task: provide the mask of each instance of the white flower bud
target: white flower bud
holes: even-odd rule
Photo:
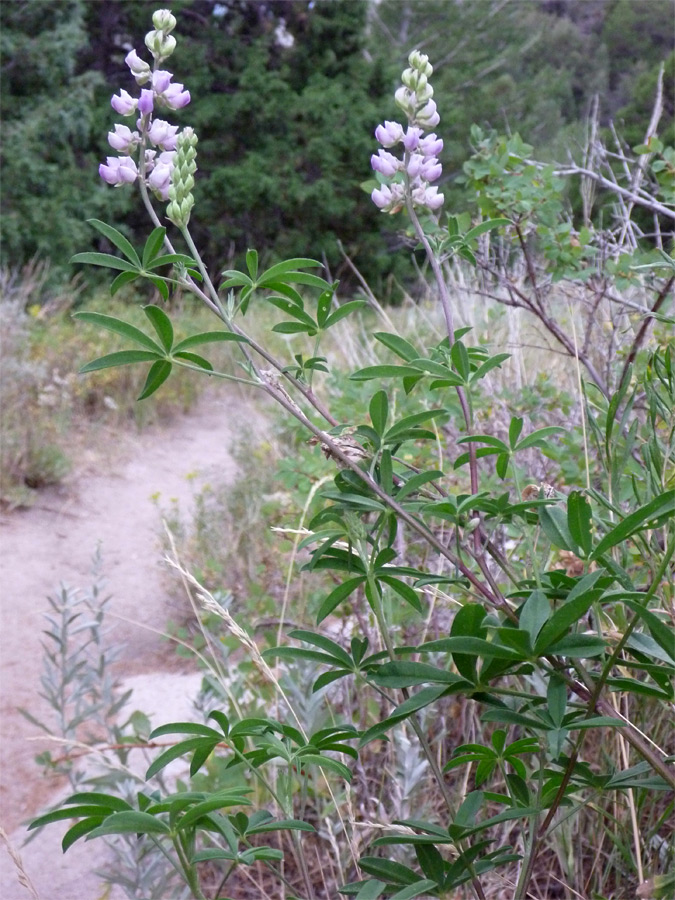
[[[170,10],[164,9],[160,9],[153,12],[152,20],[154,27],[158,30],[162,31],[167,35],[175,28],[177,23],[176,19],[172,14]]]

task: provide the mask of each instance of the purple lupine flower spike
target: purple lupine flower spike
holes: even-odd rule
[[[433,88],[429,82],[433,69],[426,55],[414,50],[408,58],[409,67],[404,70],[401,79],[402,83],[395,93],[395,101],[409,119],[406,131],[398,123],[386,121],[375,129],[375,136],[383,147],[392,147],[399,142],[403,143],[403,160],[382,149],[371,157],[371,166],[381,176],[380,181],[387,180],[372,191],[371,198],[378,208],[393,215],[409,203],[414,207],[435,211],[443,205],[444,197],[431,182],[437,181],[443,172],[438,156],[443,148],[443,141],[433,133],[425,136],[425,130],[439,124],[440,118],[433,97]]]

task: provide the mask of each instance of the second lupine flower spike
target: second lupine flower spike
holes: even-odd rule
[[[443,205],[444,197],[432,183],[442,175],[442,166],[437,157],[443,147],[443,141],[434,133],[424,136],[424,131],[439,124],[440,118],[433,98],[433,89],[429,81],[434,70],[425,54],[413,50],[408,59],[409,66],[402,74],[402,86],[394,93],[397,104],[407,116],[408,128],[396,122],[386,121],[375,129],[375,136],[384,149],[371,156],[371,165],[384,182],[372,192],[371,197],[376,206],[385,212],[393,214],[401,210],[409,200],[415,208],[436,211]],[[403,144],[403,159],[387,151],[399,144]]]

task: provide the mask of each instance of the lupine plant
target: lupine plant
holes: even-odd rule
[[[259,389],[299,422],[338,472],[319,492],[324,502],[301,543],[309,572],[330,572],[336,583],[319,605],[316,627],[290,631],[291,643],[261,651],[216,600],[194,583],[208,610],[226,620],[279,698],[273,715],[243,717],[234,709],[214,709],[205,723],[179,722],[162,725],[150,737],[177,737],[150,765],[149,778],[178,757],[190,755],[193,777],[218,758],[232,774],[225,786],[212,791],[138,792],[135,804],[101,793],[70,798],[64,807],[78,820],[64,841],[117,834],[147,834],[171,858],[195,898],[206,898],[201,864],[219,868],[215,898],[237,890],[236,872],[261,862],[276,882],[275,894],[313,899],[341,894],[358,898],[542,897],[541,870],[556,870],[556,887],[544,896],[591,896],[593,883],[613,897],[635,896],[637,883],[649,881],[655,895],[673,856],[653,856],[650,847],[672,835],[673,748],[663,714],[675,698],[672,614],[675,373],[672,346],[653,350],[643,375],[628,365],[615,392],[584,382],[586,454],[596,453],[607,476],[569,486],[527,483],[526,451],[545,451],[561,429],[512,418],[505,433],[492,433],[475,419],[476,400],[509,354],[471,343],[467,329],[456,329],[444,266],[455,256],[474,262],[480,236],[514,226],[505,213],[463,228],[461,219],[442,213],[439,120],[428,57],[414,50],[395,96],[403,121],[378,125],[372,200],[385,214],[405,216],[412,241],[426,259],[443,314],[445,336],[428,348],[389,330],[374,333],[386,360],[351,373],[352,380],[376,386],[366,405],[344,423],[333,417],[320,388],[330,363],[321,353],[325,333],[359,311],[364,301],[338,302],[336,285],[315,274],[321,264],[309,258],[289,259],[261,270],[257,251],[248,250],[245,270],[227,269],[217,288],[190,235],[198,135],[156,116],[187,105],[190,95],[164,67],[175,46],[173,14],[159,9],[145,41],[152,65],[133,51],[125,59],[141,94],[119,91],[111,105],[136,126],[116,124],[108,139],[121,156],[109,157],[99,174],[116,189],[135,184],[154,227],[140,252],[112,225],[91,223],[120,254],[81,253],[74,260],[119,270],[111,291],[142,277],[150,280],[165,301],[173,288],[189,293],[213,311],[220,327],[176,341],[171,320],[160,304],[144,307],[152,334],[104,314],[82,311],[75,317],[126,338],[135,345],[85,364],[83,373],[124,364],[151,364],[139,400],[158,390],[176,365]],[[394,820],[382,796],[376,822],[357,821],[371,799],[351,795],[363,771],[381,766],[389,742],[414,749],[415,766],[431,778],[434,792],[420,814]],[[313,729],[301,720],[277,676],[280,667],[312,682],[331,707],[331,724]],[[284,316],[271,330],[309,348],[280,359],[250,334],[245,315],[265,303]],[[576,821],[603,844],[598,859],[560,867],[553,850]],[[238,373],[216,371],[202,349],[216,342],[232,342]],[[454,746],[451,714],[464,708],[476,713],[473,741]],[[327,825],[312,819],[308,796],[330,796],[335,820]],[[400,448],[426,445],[437,464],[421,470],[406,462]],[[334,877],[311,866],[307,847],[340,858]],[[397,417],[392,385],[420,401],[417,413]],[[351,640],[343,643],[327,626],[331,618],[353,615]],[[347,698],[355,693],[373,699],[357,727]],[[163,220],[173,225],[187,252],[178,252]],[[609,823],[623,820],[624,808],[632,825],[616,834]],[[640,831],[645,809],[655,810],[648,833]],[[462,433],[454,446],[444,446],[451,427]],[[65,817],[61,810],[38,819],[34,825]],[[358,631],[358,621],[372,623],[371,638]],[[265,843],[274,831],[287,837]]]

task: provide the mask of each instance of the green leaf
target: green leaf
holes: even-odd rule
[[[191,257],[184,254],[179,254],[171,253],[159,256],[152,260],[147,266],[148,270],[153,270],[168,265],[180,264],[188,268],[196,266],[195,260]],[[201,275],[198,276],[201,280]]]
[[[49,813],[32,820],[27,830],[32,830],[58,821],[95,816],[107,815],[106,811],[102,808],[100,804],[89,804],[67,807],[62,807]]]
[[[360,576],[356,578],[349,579],[336,587],[325,599],[321,605],[317,615],[317,624],[324,620],[338,605],[352,593],[366,580],[364,576]]]
[[[583,617],[603,591],[594,587],[597,580],[602,576],[602,572],[599,570],[586,576],[577,583],[567,599],[559,609],[555,611],[549,620],[543,627],[540,632],[534,648],[537,655],[543,655],[551,645],[565,634],[569,628]]]
[[[603,538],[596,547],[590,558],[594,560],[611,548],[619,544],[640,530],[653,520],[665,515],[669,517],[675,516],[675,488],[659,495],[624,519]]]
[[[146,772],[146,781],[150,779],[172,761],[190,752],[201,749],[208,745],[213,749],[222,738],[219,734],[217,739],[212,738],[198,737],[183,741],[169,748],[158,756],[151,765]]]
[[[675,662],[675,635],[671,627],[668,625],[652,611],[647,609],[637,602],[633,601],[626,601],[626,605],[632,609],[642,620],[646,625],[649,630],[651,635],[659,645],[670,657],[670,661]]]
[[[365,301],[359,300],[354,300],[343,304],[329,315],[322,327],[328,329],[358,309],[362,308],[366,305]]]
[[[172,370],[172,364],[166,360],[157,360],[151,367],[142,391],[138,398],[139,401],[145,399],[153,394],[168,378]]]
[[[519,627],[528,633],[530,640],[530,646],[534,646],[541,629],[551,615],[551,607],[550,602],[542,590],[535,590],[530,595],[523,606],[520,614],[519,623]]]
[[[353,663],[352,659],[348,653],[338,644],[326,636],[312,632],[298,629],[289,632],[289,637],[317,646],[331,656],[338,662],[347,667],[351,667]]]
[[[205,370],[210,372],[214,371],[213,365],[205,358],[199,355],[188,352],[174,352],[173,357],[179,359],[183,359]]]
[[[366,856],[361,858],[359,861],[360,868],[369,875],[384,879],[387,883],[402,885],[411,885],[417,882],[419,876],[411,869],[400,863],[389,860]]]
[[[511,450],[515,449],[519,437],[523,427],[524,421],[522,417],[517,417],[513,416],[509,428],[509,443]]]
[[[565,430],[562,426],[548,426],[537,430],[525,438],[517,445],[516,450],[520,451],[531,447],[540,445],[545,440],[552,435]]]
[[[128,272],[138,272],[140,265],[137,266],[123,259],[107,254],[96,252],[82,252],[71,257],[70,263],[81,263],[115,269]]]
[[[293,334],[306,333],[310,336],[313,336],[318,332],[315,325],[304,324],[300,322],[283,322],[274,326],[271,330],[276,333],[285,334]]]
[[[355,900],[378,900],[387,886],[384,882],[374,879],[362,884],[355,896]]]
[[[462,828],[472,827],[475,823],[475,819],[484,801],[484,793],[481,791],[474,791],[469,793],[458,809],[454,819],[453,824]]]
[[[295,830],[315,833],[316,829],[312,825],[304,821],[296,819],[284,819],[282,820],[272,821],[246,830],[246,836],[284,830]]]
[[[255,282],[258,272],[258,252],[254,249],[248,249],[246,253],[246,263],[251,279]]]
[[[570,533],[567,522],[567,517],[565,511],[557,506],[540,506],[538,510],[540,525],[551,543],[558,548],[566,550],[576,554],[579,548]]]
[[[401,597],[419,613],[423,613],[423,607],[420,598],[414,589],[405,583],[391,576],[378,573],[377,577],[379,582],[383,582],[389,586]]]
[[[62,851],[64,853],[78,840],[95,829],[105,821],[105,816],[92,816],[78,822],[67,831],[62,840]]]
[[[408,366],[384,365],[377,365],[364,368],[355,372],[350,376],[350,380],[357,381],[366,381],[378,378],[388,378],[392,377],[399,378],[409,376],[419,376],[419,371],[415,368]]]
[[[114,278],[110,290],[111,296],[113,296],[124,286],[136,280],[141,276],[136,272],[124,271]]]
[[[170,829],[165,823],[149,813],[134,811],[123,811],[125,812],[114,813],[107,818],[104,823],[89,833],[88,839],[111,834],[127,834],[131,833],[152,834],[170,834]]]
[[[447,652],[464,654],[472,656],[496,658],[515,661],[519,661],[524,658],[522,654],[516,650],[490,641],[474,637],[450,637],[422,644],[418,649],[423,652]]]
[[[206,800],[191,807],[178,821],[177,826],[178,830],[185,830],[209,813],[218,810],[236,806],[246,805],[250,803],[244,795],[232,791],[228,791],[221,794],[213,796]]]
[[[447,410],[443,408],[439,409],[429,410],[405,417],[394,424],[385,434],[383,440],[386,443],[393,443],[405,433],[415,428],[420,424],[439,417],[447,415]]]
[[[308,765],[315,765],[321,769],[327,769],[334,772],[350,783],[352,779],[352,773],[346,765],[330,757],[323,756],[319,754],[304,754],[297,759],[303,766]]]
[[[169,318],[163,310],[158,307],[153,305],[143,307],[143,311],[153,326],[159,337],[165,350],[170,353],[173,345],[174,335],[173,327]]]
[[[136,363],[157,360],[161,361],[160,354],[155,352],[140,350],[131,350],[127,351],[120,351],[100,357],[94,360],[80,368],[79,373],[83,374],[104,369]]]
[[[164,279],[158,276],[148,276],[149,280],[153,283],[159,292],[163,300],[167,302],[169,298],[169,290],[167,285]]]
[[[190,722],[174,722],[159,727],[155,729],[150,733],[149,737],[152,741],[158,737],[170,734],[194,734],[219,740],[223,737],[218,731],[203,724]]]
[[[133,809],[129,803],[119,797],[111,795],[95,792],[81,792],[70,796],[64,802],[64,804],[75,804],[84,803],[90,805],[100,805],[104,810],[113,811],[121,811]]]
[[[383,664],[371,678],[377,684],[393,688],[398,688],[416,686],[422,684],[456,684],[460,682],[469,685],[464,678],[456,674],[429,664],[414,662],[397,661]]]
[[[486,220],[473,227],[463,235],[463,241],[469,241],[484,233],[499,227],[507,226],[512,224],[510,219],[500,217]]]
[[[471,435],[465,436],[457,440],[457,444],[473,443],[483,443],[491,447],[495,448],[500,452],[509,454],[510,448],[501,440],[491,435],[479,434],[481,435]]]
[[[279,276],[287,273],[298,274],[294,270],[305,268],[322,268],[323,264],[315,260],[307,258],[295,258],[286,260],[274,265],[265,271],[258,282],[260,286],[274,280],[283,280]]]
[[[592,547],[592,538],[591,531],[592,511],[589,501],[583,493],[578,491],[572,491],[568,497],[567,506],[567,520],[568,530],[572,539],[581,549],[585,558],[590,554]]]
[[[166,228],[158,225],[147,238],[143,251],[142,262],[142,268],[147,268],[152,261],[156,258],[162,248],[166,232]]]
[[[126,237],[113,227],[97,219],[89,219],[87,222],[102,234],[127,257],[136,268],[140,268],[140,260],[135,250]]]
[[[317,303],[317,323],[321,329],[325,328],[332,304],[332,291],[324,291],[319,297]]]
[[[423,894],[427,893],[431,890],[437,888],[437,883],[429,879],[417,880],[414,884],[401,889],[394,894],[390,896],[389,900],[410,900]]]
[[[471,370],[469,356],[466,348],[464,344],[461,340],[457,340],[452,346],[450,352],[452,363],[457,372],[465,382],[468,380]]]
[[[486,376],[491,370],[497,367],[501,367],[501,364],[510,358],[511,354],[505,353],[498,354],[485,361],[472,375],[470,380],[473,384]]]
[[[399,502],[407,496],[419,490],[424,485],[440,478],[444,477],[444,473],[439,470],[416,473],[406,480],[404,485],[396,492],[396,500]]]
[[[196,334],[182,340],[174,346],[174,353],[186,350],[190,348],[208,343],[223,342],[231,342],[248,343],[248,338],[231,332],[221,331],[210,331]]]
[[[370,416],[374,429],[380,437],[384,434],[387,422],[389,406],[387,394],[384,390],[380,390],[373,395],[370,402],[369,410]]]
[[[161,346],[155,342],[155,340],[138,328],[115,317],[95,312],[81,311],[73,314],[73,318],[100,326],[100,327],[136,342],[148,349],[163,355],[163,351]]]

